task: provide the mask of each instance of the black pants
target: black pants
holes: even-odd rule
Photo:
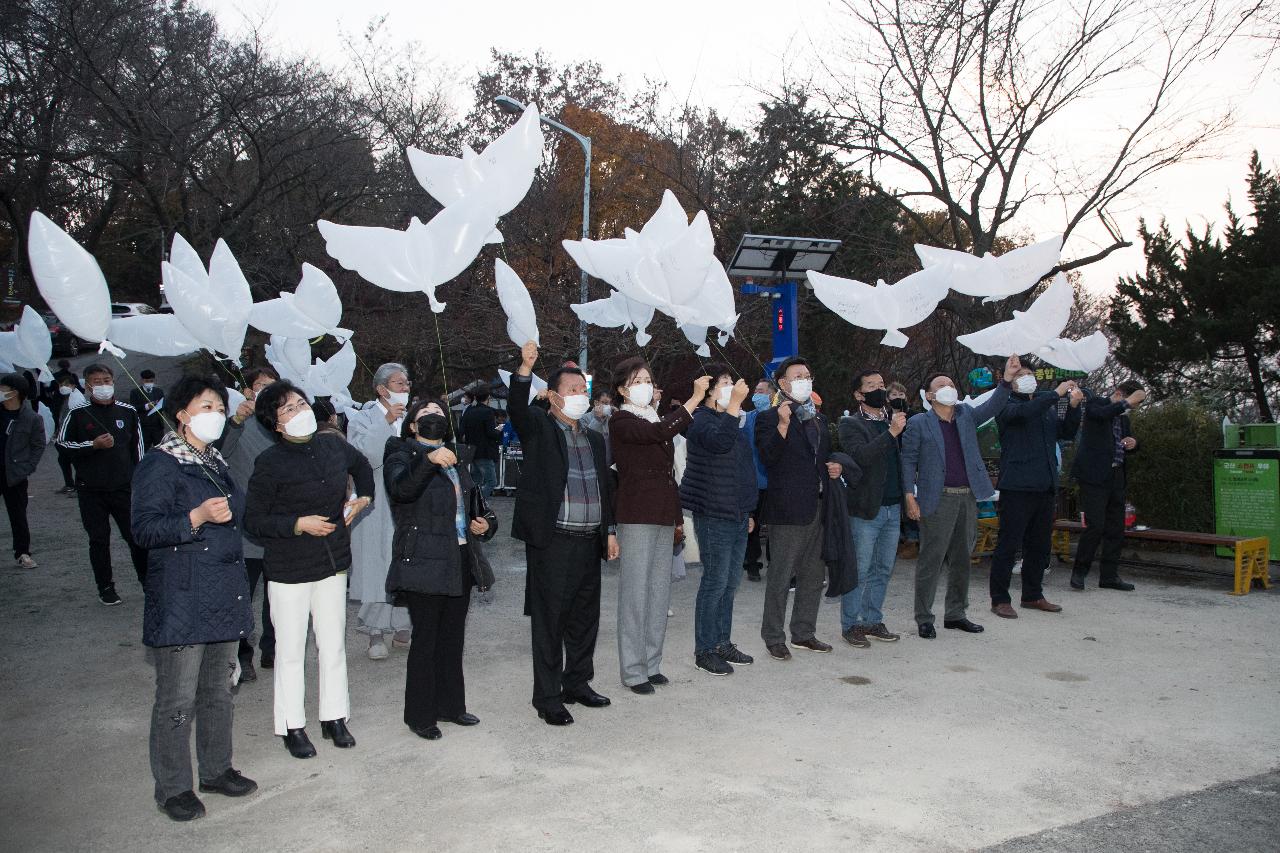
[[[1055,495],[1054,491],[1036,492],[1001,490],[999,505],[1000,526],[998,540],[992,559],[990,577],[990,592],[992,604],[1011,603],[1010,586],[1013,566],[1019,547],[1023,554],[1021,602],[1033,602],[1043,598],[1043,576],[1051,555],[1052,535],[1055,507]]]
[[[758,571],[764,567],[761,558],[764,554],[761,544],[761,527],[759,521],[759,512],[764,500],[765,491],[760,489],[756,509],[749,515],[755,522],[754,528],[748,534],[743,569]]]
[[[470,599],[470,585],[466,583],[462,596],[403,593],[412,623],[412,642],[407,656],[404,721],[411,728],[429,727],[442,719],[453,719],[466,712],[463,660],[465,625]]]
[[[262,628],[259,640],[259,648],[264,655],[273,657],[275,648],[275,636],[270,614],[270,604],[264,580],[263,588],[261,618]],[[259,579],[263,577],[264,563],[262,558],[244,558],[249,584],[251,601],[256,591]],[[248,639],[240,639],[239,644],[238,657],[243,661],[252,661],[253,653],[253,646]]]
[[[536,709],[547,711],[563,708],[562,693],[582,690],[594,676],[594,654],[599,626],[601,582],[600,562],[601,552],[598,536],[580,537],[556,532],[545,550],[526,545],[527,573],[527,611],[531,618],[531,628],[534,686],[532,703]]]
[[[58,447],[57,452],[58,462],[64,482],[64,488],[70,489],[74,488],[72,460],[69,453]]]
[[[3,488],[3,497],[8,515],[13,541],[14,558],[30,553],[30,531],[27,517],[28,495],[28,480],[25,479],[11,486],[4,485],[5,480],[2,469],[0,472],[0,484]]]
[[[129,549],[139,583],[145,586],[147,566],[147,552],[134,543],[131,533],[130,508],[131,493],[128,488],[110,491],[97,491],[81,488],[77,493],[82,523],[89,536],[90,561],[99,592],[113,585],[113,577],[110,548],[110,521],[114,520]]]
[[[1096,551],[1101,544],[1100,581],[1107,582],[1118,580],[1118,570],[1124,536],[1125,498],[1126,482],[1124,466],[1111,468],[1111,482],[1101,485],[1080,484],[1080,506],[1083,511],[1086,528],[1079,541],[1072,573],[1083,577],[1089,573]]]

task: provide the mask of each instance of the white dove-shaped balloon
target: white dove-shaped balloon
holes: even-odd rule
[[[308,263],[303,263],[300,283],[293,293],[283,292],[277,298],[253,304],[249,316],[250,325],[269,334],[289,338],[311,339],[324,334],[330,334],[342,341],[351,337],[351,331],[337,326],[341,321],[343,307],[333,282],[325,273]]]
[[[12,366],[28,368],[38,370],[40,381],[47,383],[53,382],[53,377],[47,366],[52,354],[51,337],[48,327],[43,317],[31,305],[25,305],[20,319],[12,332],[0,332],[0,358]],[[32,389],[33,397],[36,389]]]
[[[620,291],[614,290],[609,297],[578,304],[571,304],[570,307],[580,319],[592,325],[608,328],[636,329],[635,339],[637,346],[646,346],[652,338],[647,332],[647,326],[651,323],[656,309],[652,306],[634,301]]]
[[[282,379],[292,382],[300,387],[304,387],[312,364],[310,343],[306,337],[291,338],[273,333],[264,349],[265,357]]]
[[[167,298],[179,320],[206,349],[224,355],[238,363],[253,303],[250,287],[229,247],[222,239],[218,239],[206,270],[197,253],[181,235],[175,234],[169,260],[162,268]]]
[[[32,213],[28,237],[28,255],[39,292],[58,318],[79,338],[90,341],[101,341],[100,351],[112,351],[118,356],[124,355],[108,341],[109,325],[112,317],[110,292],[100,267],[92,255],[68,234],[42,214],[37,211]]]
[[[357,359],[352,340],[347,340],[342,347],[327,360],[316,359],[307,372],[304,388],[314,397],[329,397],[334,406],[340,409],[348,407],[352,404],[349,387],[355,371]]]
[[[527,288],[512,268],[500,259],[495,259],[495,285],[500,303],[507,317],[507,332],[509,337],[516,346],[523,347],[525,343],[532,341],[540,346],[539,331],[533,304]]]
[[[880,279],[874,287],[856,280],[837,277],[810,270],[807,275],[816,297],[827,307],[851,324],[862,328],[887,330],[880,344],[904,348],[909,338],[899,330],[919,324],[930,315],[948,292],[948,273],[942,267],[928,267],[890,286]]]
[[[1034,353],[1059,337],[1069,321],[1074,295],[1072,287],[1064,275],[1059,272],[1045,291],[1024,311],[1013,311],[1013,319],[999,323],[973,333],[958,336],[957,341],[979,355],[1006,356]]]
[[[1059,263],[1063,237],[1057,237],[1015,249],[998,256],[988,254],[980,257],[963,252],[920,244],[914,247],[925,268],[940,267],[948,271],[950,289],[971,296],[986,297],[985,301],[994,301],[1023,292],[1034,286]]]
[[[1061,369],[1090,373],[1101,368],[1109,355],[1110,343],[1105,334],[1100,330],[1080,340],[1057,338],[1040,348],[1037,354],[1040,359]]]

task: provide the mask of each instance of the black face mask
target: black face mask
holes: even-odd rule
[[[904,398],[894,398],[889,400],[889,405],[893,410],[903,412],[907,411],[907,400]]]
[[[448,436],[448,420],[442,415],[431,413],[423,415],[417,419],[416,424],[419,436],[432,441],[442,441]]]
[[[887,397],[887,391],[882,388],[863,393],[865,404],[873,408],[882,408],[886,405]]]

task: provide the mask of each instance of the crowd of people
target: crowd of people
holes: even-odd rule
[[[425,740],[442,738],[440,724],[477,725],[465,699],[464,637],[472,590],[489,590],[496,577],[485,548],[502,523],[488,503],[496,484],[497,448],[515,434],[523,455],[509,531],[525,548],[524,612],[530,623],[533,709],[550,726],[573,724],[569,706],[604,708],[611,701],[594,688],[603,561],[619,560],[616,629],[619,682],[632,693],[650,696],[669,683],[663,665],[673,571],[689,538],[702,565],[692,624],[696,669],[720,678],[756,661],[734,642],[734,600],[742,577],[765,582],[759,637],[769,658],[787,662],[793,652],[831,653],[817,629],[821,596],[839,597],[842,638],[855,649],[898,640],[882,609],[904,538],[919,531],[913,616],[918,637],[936,639],[934,604],[940,580],[946,578],[942,628],[973,634],[985,629],[969,618],[970,558],[977,534],[978,504],[999,496],[999,535],[990,573],[990,609],[999,618],[1019,618],[1010,591],[1015,561],[1021,559],[1021,611],[1059,612],[1043,593],[1062,466],[1059,442],[1078,438],[1073,469],[1086,524],[1069,585],[1081,591],[1100,547],[1100,588],[1133,590],[1118,574],[1127,456],[1138,448],[1125,414],[1146,397],[1132,382],[1096,396],[1067,381],[1042,391],[1032,371],[1011,356],[993,393],[979,405],[963,403],[953,377],[938,373],[923,384],[924,411],[912,415],[906,387],[869,368],[853,379],[855,407],[833,428],[821,410],[809,361],[792,356],[752,386],[725,363],[703,365],[686,400],[665,406],[655,372],[642,358],[628,358],[592,390],[583,371],[569,364],[552,372],[541,394],[531,389],[539,348],[528,342],[511,379],[505,430],[480,389],[460,419],[445,400],[414,392],[406,366],[388,362],[374,372],[375,401],[340,414],[264,367],[244,371],[234,412],[225,385],[214,376],[186,375],[165,392],[147,374],[124,402],[110,367],[93,363],[80,380],[64,366],[47,392],[58,405],[56,449],[88,537],[90,565],[101,604],[119,605],[110,555],[112,521],[128,547],[144,597],[143,635],[157,674],[149,745],[156,803],[174,821],[199,817],[205,810],[195,791],[244,797],[257,786],[232,766],[233,688],[257,677],[256,665],[273,673],[275,733],[295,758],[318,754],[307,733],[305,650],[310,625],[318,653],[318,717],[323,740],[352,749],[346,644],[347,598],[358,603],[357,624],[375,661],[407,648],[404,724]],[[17,565],[35,568],[26,513],[28,481],[45,448],[47,431],[30,400],[39,395],[34,377],[0,376],[0,460]],[[993,484],[979,446],[978,428],[994,418],[1000,435],[999,481]],[[197,738],[198,785],[194,785],[189,739]],[[260,620],[251,604],[262,580]]]

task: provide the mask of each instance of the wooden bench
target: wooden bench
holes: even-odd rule
[[[1269,539],[1265,537],[1243,537],[1157,529],[1125,530],[1125,537],[1129,539],[1232,548],[1235,558],[1234,595],[1248,595],[1254,580],[1261,581],[1263,588],[1270,588],[1269,569]],[[1085,526],[1082,522],[1060,519],[1055,521],[1051,551],[1063,562],[1070,560],[1070,534],[1084,532]],[[973,561],[977,562],[977,555],[993,552],[998,537],[999,517],[978,519],[979,536],[975,544]]]

